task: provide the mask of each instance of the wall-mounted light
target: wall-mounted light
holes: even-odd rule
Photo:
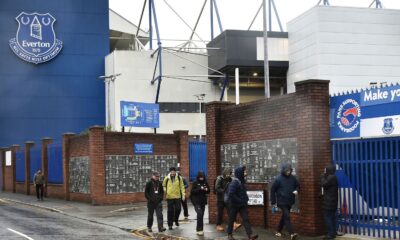
[[[255,71],[252,75],[254,76],[252,77],[257,77],[258,75],[257,71],[256,73]]]

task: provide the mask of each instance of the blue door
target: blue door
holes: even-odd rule
[[[190,181],[194,181],[196,178],[198,171],[202,171],[204,172],[206,176],[208,176],[207,159],[207,145],[205,142],[191,141],[189,143],[189,170],[190,168],[189,175]]]

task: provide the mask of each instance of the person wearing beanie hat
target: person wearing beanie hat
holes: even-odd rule
[[[162,201],[163,199],[164,191],[162,185],[160,181],[160,176],[159,172],[154,171],[151,178],[146,184],[145,191],[145,196],[147,200],[148,214],[147,223],[147,227],[149,232],[152,232],[153,218],[154,212],[156,212],[158,227],[159,232],[163,232],[167,229],[163,227]]]
[[[210,192],[210,188],[203,171],[199,171],[195,181],[193,182],[190,194],[190,198],[194,206],[195,210],[197,214],[197,222],[196,231],[197,235],[201,236],[204,235],[203,229],[204,225],[204,221],[203,223],[204,217],[205,205],[207,205],[207,196]]]

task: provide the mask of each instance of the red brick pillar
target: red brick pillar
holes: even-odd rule
[[[4,191],[5,191],[5,165],[6,167],[5,158],[5,152],[9,149],[5,148],[0,148],[0,156],[1,172],[1,190]]]
[[[100,126],[94,126],[89,129],[89,164],[90,186],[90,190],[92,202],[93,205],[104,203],[105,197],[106,196],[105,191],[105,165],[104,144],[105,136],[104,127]]]
[[[180,171],[181,175],[186,177],[188,180],[189,174],[189,152],[188,135],[188,131],[174,131],[175,136],[176,135],[178,150],[178,160],[180,164]]]
[[[16,153],[20,148],[20,146],[18,145],[13,145],[11,146],[12,156],[12,160],[11,158],[12,164],[11,162],[12,166],[12,192],[15,193],[16,191]]]
[[[43,173],[45,178],[44,195],[45,197],[49,196],[47,195],[48,179],[48,153],[47,151],[48,145],[52,143],[53,142],[52,138],[44,138],[42,139],[41,140],[41,149],[42,167]]]
[[[63,134],[62,143],[62,147],[63,167],[63,190],[65,198],[65,200],[70,200],[69,181],[69,171],[70,151],[70,144],[71,138],[72,138],[76,135],[73,133],[65,133],[66,134]]]
[[[331,162],[330,137],[329,120],[329,81],[325,80],[308,80],[296,83],[296,134],[298,146],[297,148],[298,160],[298,168],[297,173],[301,186],[299,195],[300,203],[300,212],[299,221],[302,226],[297,226],[298,231],[303,234],[309,236],[315,236],[323,234],[324,227],[321,209],[321,200],[319,197],[321,192],[320,179],[322,173],[325,166]]]
[[[213,189],[215,180],[217,176],[221,174],[220,149],[220,133],[221,129],[220,112],[224,107],[230,106],[235,104],[228,102],[211,102],[206,105],[206,125],[207,145],[208,177],[208,181],[210,185],[211,189]],[[209,223],[216,223],[217,213],[217,200],[216,195],[212,193],[209,196],[209,204],[208,208],[209,212]]]
[[[35,143],[32,141],[28,141],[26,142],[25,143],[25,150],[24,154],[25,156],[25,181],[24,185],[25,193],[28,195],[30,195],[30,182],[33,177],[34,176],[30,176],[30,168],[31,162],[30,158],[31,154],[30,155],[30,150],[34,145]]]

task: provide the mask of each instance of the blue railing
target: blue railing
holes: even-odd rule
[[[57,184],[63,184],[63,171],[62,150],[62,146],[63,145],[54,143],[55,144],[52,144],[48,145],[47,151],[48,157],[48,183]]]
[[[189,173],[190,181],[194,181],[195,180],[198,173],[198,171],[203,171],[208,177],[207,158],[207,144],[204,142],[190,141],[189,144],[189,163],[190,169]]]
[[[16,181],[19,182],[25,182],[26,177],[25,174],[25,151],[23,150],[21,150],[16,152]]]
[[[354,140],[332,141],[332,150],[333,160],[338,168],[337,174],[340,188],[339,195],[339,224],[341,231],[355,234],[394,239],[398,239],[400,232],[399,216],[400,196],[400,137],[394,138],[368,139]]]
[[[31,149],[30,150],[30,181],[33,182],[33,179],[35,174],[39,169],[42,170],[42,166],[41,151],[41,147],[36,147]]]

